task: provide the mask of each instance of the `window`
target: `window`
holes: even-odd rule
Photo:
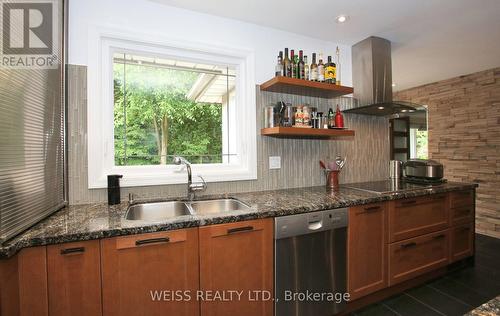
[[[192,163],[193,174],[200,174],[209,182],[256,179],[256,138],[255,87],[253,59],[253,52],[242,49],[214,47],[207,44],[177,42],[166,39],[159,46],[157,37],[154,43],[148,42],[148,36],[137,36],[137,40],[131,40],[129,33],[124,40],[117,35],[110,36],[109,31],[104,35],[97,32],[96,55],[89,56],[88,77],[88,128],[89,188],[106,188],[106,175],[111,174],[123,174],[122,186],[137,186],[182,183],[186,183],[186,173],[171,163],[174,155],[183,156]]]
[[[234,106],[235,80],[236,72],[234,67],[197,63],[171,59],[164,59],[124,53],[115,53],[113,59],[114,105],[114,158],[116,166],[146,165],[165,165],[171,163],[173,156],[178,155],[182,156],[194,164],[229,163],[231,156],[238,156],[229,151],[229,134],[222,131],[228,124],[229,110]]]

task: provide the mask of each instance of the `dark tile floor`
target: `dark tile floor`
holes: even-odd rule
[[[440,278],[416,288],[408,290],[403,293],[367,307],[352,314],[354,316],[367,316],[388,315],[413,316],[442,315],[451,316],[462,315],[486,302],[500,294],[500,240],[486,236],[476,234],[476,251],[475,262],[473,266],[458,269]]]

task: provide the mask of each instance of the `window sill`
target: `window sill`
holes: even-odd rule
[[[98,189],[107,188],[107,174],[119,174],[124,176],[120,181],[120,187],[129,187],[152,186],[162,185],[187,184],[187,172],[185,168],[168,166],[166,167],[115,167],[108,172],[97,179],[97,181],[91,182],[89,178],[89,189]],[[243,168],[214,167],[210,168],[205,166],[199,167],[192,165],[192,176],[193,182],[202,181],[197,177],[201,175],[207,183],[234,181],[257,180],[257,171]]]

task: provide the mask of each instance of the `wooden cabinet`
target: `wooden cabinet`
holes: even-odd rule
[[[196,293],[199,287],[198,238],[198,228],[187,229],[111,238],[101,240],[103,311],[104,316],[121,315],[159,315],[194,316],[199,315],[199,305],[196,299]],[[175,291],[188,291],[190,298],[182,292]]]
[[[100,257],[99,244],[98,240],[51,245],[47,247],[47,268],[49,299],[49,312],[50,316],[66,315],[85,316],[102,315]]]
[[[470,190],[465,191],[451,192],[450,195],[450,207],[451,225],[456,225],[465,224],[470,222],[474,220],[474,192]]]
[[[19,254],[7,260],[0,260],[0,315],[32,316],[33,315],[41,316],[48,315],[47,275],[46,247],[34,247],[22,249]]]
[[[271,316],[273,312],[273,300],[266,301],[259,299],[252,301],[256,292],[251,291],[266,291],[272,295],[273,291],[273,219],[264,219],[200,227],[199,231],[200,237],[200,286],[202,291],[214,291],[235,290],[242,291],[241,299],[235,299],[228,301],[201,301],[201,315],[206,316],[227,315],[250,316]]]
[[[433,195],[415,198],[401,200],[391,201],[389,205],[389,236],[390,242],[395,242],[440,230],[445,229],[449,226],[449,208],[447,202],[447,196],[444,194]]]
[[[467,223],[457,226],[451,228],[451,233],[450,240],[451,238],[450,249],[450,258],[451,262],[452,262],[474,255],[474,222]]]
[[[394,243],[389,246],[389,285],[391,286],[400,282],[410,279],[448,264],[449,252],[449,229],[417,237]]]
[[[352,207],[349,210],[348,243],[348,291],[352,300],[371,293],[381,289],[387,287],[387,259],[386,202]]]

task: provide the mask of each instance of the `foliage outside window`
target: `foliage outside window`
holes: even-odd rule
[[[417,130],[416,133],[416,154],[418,159],[428,159],[428,131],[421,131]]]
[[[234,91],[234,70],[220,65],[208,65],[176,60],[170,60],[120,53],[116,53],[113,59],[114,107],[114,146],[116,166],[151,165],[161,165],[170,164],[174,155],[183,156],[192,162],[201,164],[222,163],[228,151],[224,148],[223,129],[226,124],[222,121],[228,117],[224,112],[229,110],[228,104]]]

